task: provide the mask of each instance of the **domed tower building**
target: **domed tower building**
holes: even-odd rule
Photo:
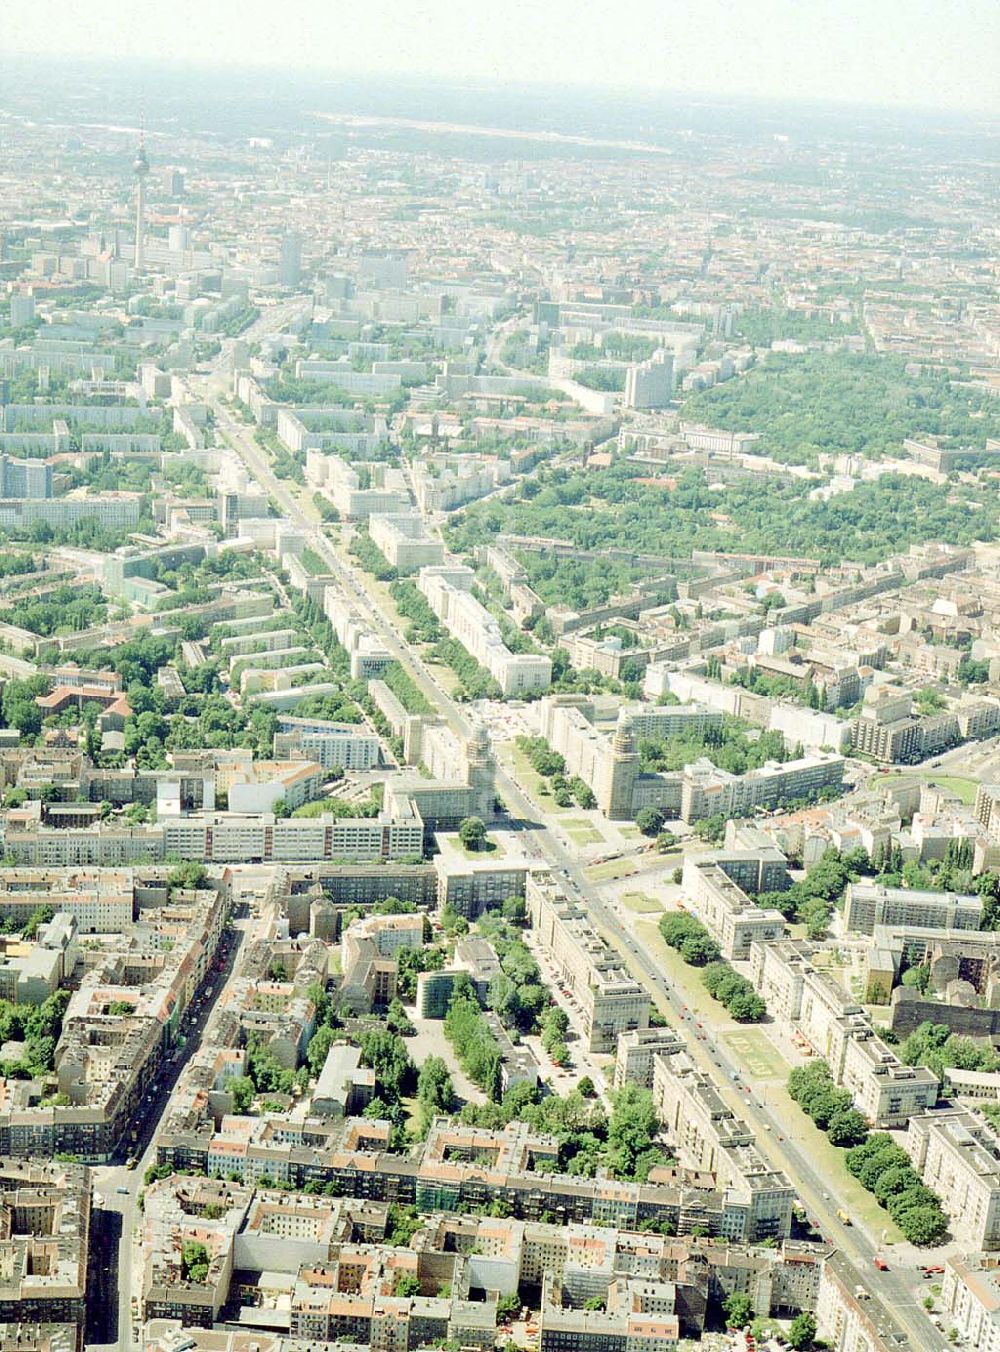
[[[475,792],[475,804],[474,813],[487,822],[494,816],[496,795],[496,763],[486,726],[479,723],[466,743],[467,779],[469,787]]]

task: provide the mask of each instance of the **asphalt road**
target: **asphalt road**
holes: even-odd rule
[[[823,1179],[797,1144],[785,1136],[780,1146],[776,1138],[786,1129],[747,1086],[740,1095],[739,1113],[756,1129],[759,1149],[779,1168],[784,1170],[823,1235],[832,1239],[851,1266],[853,1283],[869,1291],[868,1314],[900,1345],[931,1352],[940,1352],[946,1345],[915,1298],[915,1282],[898,1270],[879,1272],[872,1261],[878,1249],[856,1228],[847,1229],[836,1217],[836,1197],[826,1193],[831,1181]],[[266,454],[254,439],[252,428],[235,420],[223,404],[214,404],[217,425],[290,519],[311,532],[310,546],[323,558],[389,651],[408,667],[432,704],[440,709],[458,735],[468,736],[472,727],[467,713],[443,690],[422,660],[387,621],[365,586],[364,574],[342,560],[318,526],[318,514],[308,498],[299,498],[286,483],[273,476]],[[532,843],[549,866],[558,871],[585,902],[594,919],[641,974],[644,983],[666,1001],[675,1014],[676,1025],[702,1064],[718,1079],[729,1080],[734,1072],[745,1085],[744,1071],[731,1059],[725,1046],[685,1017],[681,1000],[654,963],[612,911],[589,886],[578,863],[550,828],[537,820],[537,810],[514,780],[498,765],[497,787],[511,817],[519,818],[532,833]]]

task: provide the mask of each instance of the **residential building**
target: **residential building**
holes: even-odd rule
[[[626,373],[624,399],[625,406],[632,409],[660,409],[668,406],[673,395],[674,381],[674,366],[672,354],[660,347],[653,355],[651,359],[628,367]]]
[[[551,682],[551,660],[541,653],[512,653],[504,642],[498,622],[471,593],[474,576],[472,569],[461,565],[421,569],[417,583],[434,612],[448,630],[489,673],[505,696],[517,696],[546,688]]]
[[[444,547],[441,540],[428,534],[422,516],[417,513],[403,513],[395,515],[375,514],[369,518],[369,533],[372,541],[392,566],[402,573],[412,573],[424,567],[441,565],[444,560]]]
[[[751,1129],[731,1112],[709,1076],[697,1068],[685,1049],[680,1048],[654,1056],[652,1093],[659,1117],[684,1166],[713,1173],[719,1184],[732,1190],[746,1208],[746,1213],[732,1218],[732,1238],[741,1233],[754,1240],[787,1237],[790,1232],[794,1188],[784,1174],[770,1167],[757,1150]]]
[[[781,911],[757,906],[729,874],[721,860],[715,857],[697,857],[688,855],[683,865],[682,886],[690,907],[716,939],[724,956],[731,961],[749,958],[752,944],[769,944],[784,938],[787,929]]]
[[[911,1116],[905,1146],[915,1169],[928,1187],[938,1195],[956,1240],[976,1250],[1000,1250],[1000,1137],[993,1126],[979,1113],[955,1109],[940,1109]]]
[[[876,926],[915,928],[943,928],[967,930],[980,930],[982,921],[984,900],[977,895],[963,895],[947,892],[932,892],[906,888],[887,887],[875,882],[853,882],[848,884],[844,910],[845,932],[872,935]]]
[[[580,1007],[586,1044],[589,1051],[614,1051],[620,1035],[631,1030],[648,1028],[651,1001],[648,992],[630,976],[621,959],[598,934],[583,907],[571,900],[549,872],[538,871],[529,875],[526,891],[531,923],[540,943],[548,950]]]
[[[941,1279],[941,1302],[950,1324],[957,1328],[961,1337],[978,1352],[1000,1352],[1000,1256],[983,1253],[971,1253],[966,1255],[951,1255],[945,1261],[945,1272]]]
[[[280,713],[277,718],[274,742],[274,757],[282,760],[294,754],[316,762],[324,769],[367,770],[378,764],[380,755],[379,738],[364,724],[344,724],[321,719],[306,719]]]

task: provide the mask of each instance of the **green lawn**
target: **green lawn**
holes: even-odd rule
[[[738,1062],[753,1080],[786,1080],[789,1072],[788,1066],[765,1034],[759,1029],[748,1029],[725,1034],[725,1039]]]
[[[547,781],[534,770],[524,752],[513,741],[501,745],[500,749],[502,756],[505,752],[513,767],[513,776],[518,784],[540,807],[546,814],[558,817],[560,821],[568,826],[575,823],[593,830],[589,821],[578,818],[567,818],[566,814],[572,812],[574,808],[560,808],[555,804]],[[548,792],[542,792],[543,786]],[[598,836],[598,841],[604,837]]]
[[[975,802],[979,786],[979,782],[962,776],[941,776],[934,774],[927,776],[928,780],[957,795],[964,804],[971,805]]]
[[[653,898],[642,892],[628,892],[621,895],[621,899],[624,905],[631,911],[637,914],[662,914],[663,906]]]
[[[884,779],[890,781],[896,778],[918,778],[955,794],[963,804],[972,805],[975,801],[979,786],[978,781],[964,777],[938,773],[932,770],[922,770],[917,768],[904,774],[885,775]]]
[[[649,953],[653,955],[667,979],[674,987],[683,1000],[696,1015],[715,1025],[732,1025],[732,1020],[722,1005],[711,998],[701,981],[701,969],[693,967],[683,961],[679,954],[665,943],[655,922],[641,920],[636,922],[635,929],[637,937]]]
[[[421,1122],[421,1113],[416,1096],[405,1096],[400,1100],[406,1113],[405,1130],[413,1136],[418,1134]]]
[[[578,845],[585,845],[596,844],[602,842],[604,838],[599,831],[589,826],[581,829],[568,829],[568,834],[573,841]]]
[[[594,882],[600,882],[618,879],[629,876],[637,871],[634,861],[627,859],[618,859],[591,866],[583,871],[588,880]]]
[[[473,861],[490,857],[497,852],[498,847],[496,842],[487,837],[482,846],[479,850],[471,850],[463,844],[456,834],[454,843],[457,850],[461,852],[466,858]]]

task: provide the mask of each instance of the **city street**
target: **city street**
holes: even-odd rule
[[[132,1298],[140,1299],[140,1264],[136,1262],[137,1236],[141,1221],[138,1200],[146,1170],[156,1162],[156,1136],[180,1074],[199,1047],[205,1027],[234,969],[250,921],[243,917],[231,920],[228,932],[229,944],[222,972],[210,974],[211,998],[204,994],[195,1001],[183,1028],[184,1043],[163,1066],[153,1088],[145,1100],[130,1148],[136,1166],[129,1170],[126,1162],[96,1166],[92,1171],[94,1196],[93,1229],[98,1238],[91,1250],[91,1277],[99,1296],[88,1304],[85,1352],[126,1352],[135,1345]]]
[[[832,1237],[851,1264],[853,1281],[871,1292],[871,1309],[890,1333],[895,1324],[901,1341],[909,1337],[913,1347],[938,1352],[941,1341],[916,1299],[911,1281],[899,1270],[875,1271],[873,1260],[879,1247],[857,1229],[846,1230],[837,1219],[835,1201],[826,1190],[829,1186],[795,1142],[786,1138],[779,1147],[774,1137],[780,1133],[776,1115],[748,1092],[740,1099],[739,1110],[756,1132],[761,1151],[787,1173],[808,1213],[819,1224],[822,1234]],[[498,766],[497,789],[511,816],[522,820],[531,831],[534,848],[585,902],[590,914],[619,949],[683,1034],[698,1061],[719,1079],[743,1078],[744,1073],[722,1043],[709,1036],[704,1042],[694,1037],[682,1014],[681,1001],[647,953],[588,884],[577,857],[569,852],[549,827],[537,821],[537,811],[512,777]],[[458,735],[468,737],[472,728],[467,713],[442,690],[418,654],[414,654],[382,615],[364,585],[364,575],[342,560],[316,525],[319,516],[311,502],[301,499],[271,472],[266,455],[254,439],[252,429],[237,422],[222,404],[214,403],[218,426],[285,513],[302,527],[311,528],[310,544],[329,566],[390,652],[410,670],[424,694],[442,711]]]

